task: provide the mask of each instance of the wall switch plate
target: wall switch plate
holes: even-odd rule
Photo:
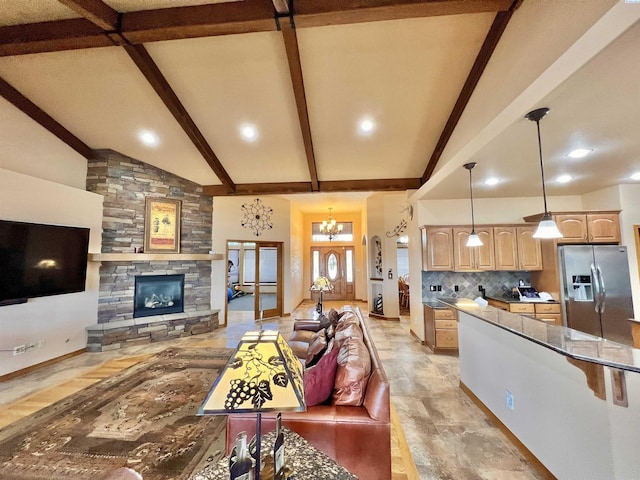
[[[514,410],[514,398],[513,394],[509,391],[505,389],[505,403],[506,405],[510,410]]]

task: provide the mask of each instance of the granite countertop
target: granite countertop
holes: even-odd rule
[[[515,303],[543,303],[556,304],[561,303],[557,300],[543,301],[533,301],[521,300],[518,298],[514,298],[510,296],[505,296],[497,294],[495,295],[486,295],[485,298],[494,300],[510,304]]]
[[[350,473],[329,457],[309,444],[303,437],[283,426],[285,450],[285,463],[294,471],[288,478],[292,480],[359,480],[356,476]],[[199,472],[192,476],[190,480],[229,480],[229,457],[224,457],[216,463],[209,465]],[[272,431],[262,436],[261,449],[263,453],[272,451],[276,433]]]
[[[449,308],[436,300],[431,300],[433,301],[422,301],[423,305],[427,306],[434,309],[445,309]]]
[[[512,313],[490,306],[480,306],[474,300],[466,298],[442,298],[438,300],[446,305],[541,345],[568,357],[606,366],[640,373],[640,349],[608,340],[566,327],[555,325],[516,313]]]

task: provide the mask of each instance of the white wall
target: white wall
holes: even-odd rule
[[[290,285],[290,296],[291,308],[287,311],[292,312],[297,306],[309,293],[304,280],[304,234],[305,230],[303,211],[291,205],[290,222],[290,271],[285,271],[284,274],[289,277]]]
[[[383,308],[385,317],[398,318],[399,312],[397,266],[397,236],[387,237],[387,232],[391,233],[403,219],[407,219],[408,213],[401,211],[408,202],[406,193],[398,193],[394,194],[385,194],[373,195],[367,199],[367,253],[369,253],[370,242],[372,237],[377,236],[383,241],[383,269],[382,273],[383,277],[382,285],[383,289]],[[392,279],[388,278],[388,270],[392,270]],[[404,232],[409,234],[409,226]],[[369,299],[373,301],[370,290]],[[419,270],[415,275],[419,279]],[[369,255],[367,255],[367,262],[370,262]],[[372,266],[368,265],[369,271]]]
[[[459,317],[460,379],[556,477],[562,479],[639,479],[637,448],[640,443],[640,406],[640,373],[625,372],[629,404],[628,408],[613,405],[609,371],[605,368],[607,400],[598,399],[588,387],[584,373],[568,362],[564,356],[460,311]],[[506,408],[505,389],[513,393],[514,409]]]
[[[0,342],[0,350],[12,350],[14,346],[45,340],[45,346],[14,357],[11,352],[0,352],[0,375],[5,374],[49,360],[86,347],[87,337],[85,327],[97,323],[99,264],[90,262],[88,267],[86,292],[31,299],[25,304],[0,307],[0,324],[2,331]],[[91,228],[89,252],[100,252],[102,228],[102,196],[67,186],[7,170],[0,169],[0,219],[86,227]]]
[[[289,314],[302,299],[294,297],[291,287],[292,276],[287,273],[291,271],[291,210],[289,201],[276,197],[259,197],[264,206],[272,208],[270,219],[273,228],[260,231],[260,236],[256,236],[254,231],[243,227],[241,223],[244,217],[242,209],[243,204],[253,204],[257,198],[253,196],[244,197],[213,197],[213,250],[226,256],[226,246],[228,241],[270,241],[283,242],[283,267],[284,271],[283,300],[283,314]],[[227,263],[226,258],[224,262],[212,262],[212,284],[211,303],[212,309],[220,309],[219,315],[220,323],[224,323],[227,300],[227,274],[226,269]]]
[[[542,197],[523,197],[521,198],[474,198],[474,215],[476,224],[523,223],[523,217],[544,212]],[[419,200],[419,225],[471,225],[471,213],[469,199],[452,199],[450,200]],[[550,211],[583,210],[582,198],[578,196],[556,196],[547,198],[548,205]]]

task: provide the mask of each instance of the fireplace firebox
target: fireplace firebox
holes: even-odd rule
[[[179,313],[184,311],[184,274],[177,274],[173,275],[140,275],[135,277],[134,311],[133,317],[141,317],[174,313]]]

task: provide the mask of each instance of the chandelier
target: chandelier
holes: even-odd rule
[[[320,226],[320,233],[328,236],[329,241],[331,241],[338,235],[342,232],[343,226],[342,224],[337,224],[335,219],[331,215],[332,208],[329,208],[329,216],[327,220],[324,220]]]

